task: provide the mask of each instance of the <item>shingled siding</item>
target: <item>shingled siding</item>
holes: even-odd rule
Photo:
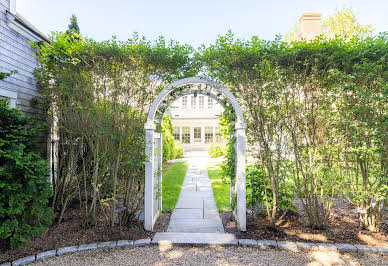
[[[7,17],[7,9],[9,12],[10,0],[0,0],[0,72],[8,72],[12,70],[17,70],[18,73],[11,76],[0,82],[0,89],[17,92],[16,107],[28,114],[32,114],[41,113],[39,109],[31,107],[30,100],[34,98],[41,98],[35,77],[34,76],[34,69],[39,66],[39,62],[34,56],[35,51],[28,42],[31,40],[12,29],[8,25],[9,21]]]

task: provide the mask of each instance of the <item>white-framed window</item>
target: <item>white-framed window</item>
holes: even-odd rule
[[[208,109],[213,109],[213,99],[210,97],[208,97]]]
[[[191,109],[195,109],[198,107],[196,106],[197,104],[196,98],[198,97],[192,96],[191,97]]]
[[[173,127],[173,135],[174,139],[179,141],[180,139],[180,128],[178,127]]]
[[[204,96],[200,96],[198,97],[199,99],[199,109],[204,109]]]
[[[182,107],[183,109],[187,109],[188,101],[187,96],[183,96],[182,99]]]
[[[194,130],[194,142],[201,142],[201,127],[195,127]]]
[[[213,127],[209,126],[207,127],[205,127],[205,143],[209,143],[213,142]]]
[[[11,108],[16,108],[17,92],[2,88],[0,88],[0,99],[9,99],[9,104]]]
[[[182,127],[182,143],[190,143],[190,127]]]

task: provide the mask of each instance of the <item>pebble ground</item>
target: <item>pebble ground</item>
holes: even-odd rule
[[[278,250],[261,250],[253,248],[235,247],[177,247],[161,249],[155,246],[128,248],[122,249],[118,248],[109,250],[98,250],[76,253],[53,258],[40,262],[35,263],[34,265],[208,265],[295,265],[388,265],[388,257],[375,254],[366,255],[358,254],[342,254],[335,252],[324,252],[296,253]]]

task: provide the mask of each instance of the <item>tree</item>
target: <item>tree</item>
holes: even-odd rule
[[[332,15],[323,20],[322,25],[322,35],[330,39],[333,39],[337,36],[345,38],[345,40],[349,40],[356,36],[363,38],[371,35],[374,30],[370,24],[364,25],[360,24],[357,18],[355,12],[350,8],[344,7],[340,9],[336,9],[336,12]],[[289,42],[299,40],[299,23],[296,22],[294,26],[284,37],[285,40]]]
[[[70,19],[70,24],[68,26],[68,30],[67,28],[66,34],[71,35],[74,33],[80,34],[80,29],[78,23],[77,17],[73,14]]]

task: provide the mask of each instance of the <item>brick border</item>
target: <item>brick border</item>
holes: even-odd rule
[[[382,255],[388,256],[388,247],[382,246],[372,246],[356,244],[328,243],[317,243],[285,241],[265,240],[243,239],[238,239],[229,246],[236,246],[256,248],[263,250],[274,249],[291,251],[292,252],[306,252],[315,250],[326,251],[335,251],[343,253],[355,253],[357,252],[365,254],[370,253],[376,253]],[[46,251],[33,255],[17,259],[12,262],[7,262],[0,264],[0,266],[8,266],[25,265],[31,263],[45,260],[57,256],[61,256],[66,254],[75,253],[91,250],[132,247],[139,247],[157,245],[157,243],[152,243],[151,238],[146,238],[133,241],[131,240],[124,240],[84,244],[76,246],[70,246]],[[173,246],[185,246],[184,242],[179,244],[173,244]],[[218,245],[209,243],[209,245]]]

